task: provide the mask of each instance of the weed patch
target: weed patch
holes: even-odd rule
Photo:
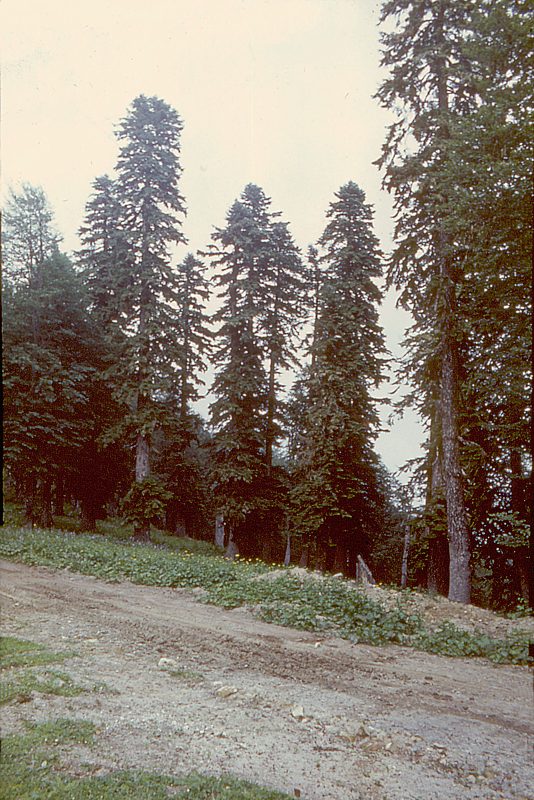
[[[179,669],[171,670],[168,673],[171,677],[189,684],[196,684],[204,682],[204,676],[200,673],[195,671]]]
[[[14,701],[21,702],[30,701],[33,692],[65,696],[76,696],[84,690],[76,685],[67,674],[49,668],[48,665],[64,661],[70,655],[66,653],[55,653],[34,642],[5,636],[0,639],[0,673],[2,677],[0,685],[0,705]]]
[[[26,666],[38,666],[61,662],[69,655],[66,653],[56,653],[52,652],[43,646],[31,641],[23,640],[13,637],[5,636],[0,639],[0,669],[1,671],[15,667]]]
[[[84,692],[83,688],[77,686],[67,674],[52,670],[39,671],[31,670],[26,670],[13,676],[9,675],[0,683],[0,704],[5,704],[15,700],[22,702],[30,700],[33,692],[38,692],[42,694],[64,696],[76,696]]]

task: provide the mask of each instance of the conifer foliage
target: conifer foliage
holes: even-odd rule
[[[378,461],[372,447],[380,426],[372,391],[382,379],[385,348],[377,307],[382,296],[376,282],[381,276],[381,259],[377,240],[372,229],[372,212],[361,189],[352,181],[341,187],[327,213],[329,222],[319,243],[322,247],[323,284],[320,291],[312,350],[313,360],[294,399],[300,408],[300,431],[294,456],[296,463],[293,496],[296,526],[318,541],[328,568],[337,567],[354,575],[357,555],[366,555],[380,499],[377,477]]]
[[[184,202],[178,187],[181,170],[179,158],[182,123],[176,111],[158,98],[140,96],[133,101],[130,111],[120,124],[117,135],[122,144],[117,164],[117,195],[120,206],[119,226],[126,236],[129,259],[129,280],[122,290],[121,305],[121,326],[127,338],[121,360],[122,378],[121,385],[125,400],[134,404],[137,434],[135,478],[138,483],[149,476],[151,437],[157,422],[156,398],[167,391],[175,376],[175,364],[181,355],[174,336],[168,334],[174,327],[176,312],[172,304],[179,301],[179,284],[177,271],[173,268],[170,247],[186,241],[181,230],[181,217],[185,213]]]
[[[82,248],[77,255],[79,265],[82,269],[85,284],[89,292],[93,311],[109,337],[119,329],[124,291],[129,282],[129,265],[126,233],[120,229],[120,206],[116,184],[107,174],[94,179],[93,192],[86,205],[84,222],[79,231]]]
[[[192,378],[186,374],[191,361],[196,333],[183,327],[184,313],[189,314],[194,293],[199,289],[198,263],[184,268],[196,276],[197,286],[192,295],[183,296],[191,288],[174,264],[175,246],[186,243],[181,227],[186,205],[179,191],[181,119],[176,111],[158,97],[138,96],[117,129],[117,138],[121,144],[114,181],[105,176],[94,181],[94,194],[86,206],[86,217],[80,233],[84,247],[80,254],[95,312],[103,322],[109,338],[117,349],[115,361],[110,371],[117,397],[129,411],[114,434],[135,436],[135,482],[148,480],[151,472],[150,455],[154,433],[163,420],[171,397],[185,411],[191,395]],[[138,535],[146,535],[148,528],[138,525]],[[137,492],[136,497],[145,497],[152,483],[145,492]]]
[[[445,502],[449,553],[449,599],[469,603],[471,588],[471,552],[474,546],[491,550],[491,508],[502,512],[513,481],[503,462],[516,463],[511,470],[522,481],[522,460],[527,444],[528,412],[524,404],[527,393],[529,324],[525,304],[517,298],[529,292],[529,177],[532,160],[527,148],[532,126],[531,74],[526,53],[532,20],[527,4],[513,0],[477,3],[472,0],[389,0],[383,4],[382,22],[396,27],[383,35],[383,63],[391,71],[377,95],[384,105],[396,111],[399,119],[391,126],[379,162],[384,170],[384,184],[394,195],[397,214],[396,245],[390,262],[389,283],[399,289],[402,304],[412,312],[415,322],[409,338],[405,374],[413,384],[412,401],[429,420],[430,437],[427,468],[429,505]],[[525,503],[520,501],[522,519],[526,516]]]
[[[215,429],[214,449],[214,474],[217,497],[226,521],[228,534],[243,547],[258,547],[258,531],[253,537],[249,531],[254,527],[268,538],[265,528],[267,512],[273,513],[273,496],[278,498],[282,489],[272,468],[273,448],[281,433],[279,424],[281,404],[278,380],[281,369],[288,366],[294,357],[296,336],[302,305],[301,259],[287,227],[270,208],[270,201],[259,186],[249,184],[228,213],[225,228],[214,231],[211,255],[216,270],[222,304],[214,319],[218,329],[214,360],[218,369],[213,386],[214,399],[211,421]]]

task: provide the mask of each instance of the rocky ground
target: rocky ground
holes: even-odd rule
[[[139,768],[173,774],[195,770],[212,774],[228,773],[311,800],[526,800],[533,796],[531,675],[526,667],[496,666],[484,661],[446,658],[393,646],[378,648],[262,623],[244,610],[227,611],[200,603],[194,592],[103,582],[87,576],[3,562],[0,592],[3,607],[2,632],[75,653],[60,668],[90,691],[73,698],[33,694],[29,702],[9,704],[2,709],[3,733],[21,730],[23,721],[67,717],[92,720],[99,730],[96,748],[72,747],[65,756],[71,771],[100,773],[119,768]],[[479,609],[465,609],[438,599],[414,598],[418,610],[437,622],[447,619],[502,636],[518,624]],[[387,590],[370,588],[369,592],[387,601]]]

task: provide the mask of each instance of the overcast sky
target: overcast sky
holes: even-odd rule
[[[227,209],[250,181],[261,186],[303,250],[318,239],[325,226],[325,212],[339,187],[351,179],[358,183],[375,209],[375,229],[386,252],[391,248],[391,198],[380,188],[381,177],[372,162],[378,157],[390,117],[372,98],[380,82],[378,27],[379,4],[369,0],[98,0],[85,3],[69,0],[3,0],[0,10],[2,38],[2,198],[8,186],[25,180],[43,187],[50,199],[66,251],[77,248],[77,234],[94,177],[112,171],[118,155],[114,129],[138,94],[157,95],[176,108],[183,120],[181,189],[189,211],[183,227],[191,250],[207,247],[214,226],[223,226]],[[378,449],[386,465],[393,470],[420,453],[421,431],[412,414],[379,438]],[[381,314],[390,349],[397,355],[408,316],[395,309],[395,297],[387,297]]]

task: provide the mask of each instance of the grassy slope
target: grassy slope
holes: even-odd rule
[[[355,642],[378,644],[396,643],[450,656],[482,656],[499,663],[527,663],[528,638],[521,633],[507,639],[493,639],[480,632],[468,633],[447,622],[433,632],[426,631],[421,616],[406,608],[401,591],[395,608],[386,609],[357,590],[349,582],[333,578],[301,580],[288,573],[261,580],[271,568],[261,562],[229,561],[216,554],[210,544],[155,534],[156,545],[140,545],[124,539],[129,533],[124,527],[107,525],[106,536],[53,531],[30,530],[12,525],[5,526],[0,538],[0,557],[58,569],[65,568],[111,581],[129,580],[146,585],[205,589],[202,601],[226,607],[248,606],[264,620],[311,631],[327,631]]]

